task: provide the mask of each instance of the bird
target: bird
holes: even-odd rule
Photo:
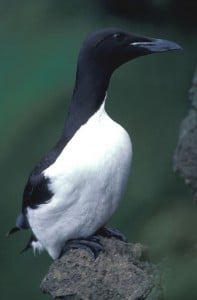
[[[110,27],[94,31],[87,36],[82,44],[79,54],[76,71],[76,78],[72,96],[65,123],[59,139],[54,146],[39,162],[31,172],[26,184],[23,195],[22,208],[16,220],[16,226],[10,230],[8,234],[14,233],[22,229],[31,229],[31,237],[24,250],[31,248],[35,251],[47,251],[51,258],[55,260],[72,248],[81,248],[87,250],[96,258],[104,248],[100,241],[99,236],[115,237],[124,240],[125,236],[115,229],[106,227],[107,223],[116,210],[125,190],[130,172],[132,157],[132,145],[130,137],[126,130],[109,116],[105,109],[108,88],[112,74],[117,68],[125,63],[138,57],[160,52],[164,52],[182,49],[177,43],[171,41],[149,37],[132,33],[122,29]]]

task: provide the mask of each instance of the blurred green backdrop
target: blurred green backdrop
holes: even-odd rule
[[[141,242],[147,244],[150,248],[152,259],[158,261],[165,259],[166,296],[167,299],[197,299],[197,264],[196,253],[193,249],[196,242],[197,208],[193,205],[190,193],[181,180],[172,170],[172,160],[177,141],[180,122],[186,114],[189,106],[187,94],[195,68],[197,55],[197,42],[196,1],[159,0],[128,1],[86,0],[82,1],[44,0],[0,0],[0,95],[1,99],[0,120],[1,144],[0,158],[1,174],[1,226],[0,230],[1,246],[1,270],[0,283],[2,300],[21,299],[52,299],[39,291],[39,284],[52,261],[46,253],[35,257],[30,250],[23,255],[19,254],[29,237],[29,232],[19,233],[9,238],[4,237],[6,232],[14,224],[16,216],[20,208],[24,184],[31,169],[39,160],[55,143],[61,131],[72,93],[75,76],[76,61],[80,46],[85,36],[91,31],[109,26],[119,27],[146,35],[174,40],[185,48],[182,53],[168,53],[141,58],[122,66],[113,76],[108,94],[107,110],[111,116],[125,127],[132,137],[134,153],[132,170],[126,195],[111,223],[123,231],[132,242]]]

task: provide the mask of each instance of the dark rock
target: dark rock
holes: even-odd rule
[[[88,253],[81,249],[71,250],[51,265],[47,274],[41,284],[41,289],[44,293],[48,293],[54,298],[62,299],[85,300],[93,299],[98,300],[120,299],[121,300],[127,299],[132,300],[157,300],[162,299],[161,276],[158,267],[147,261],[147,248],[139,244],[135,244],[125,243],[116,239],[101,238],[101,242],[104,246],[105,252],[100,253],[96,260]]]
[[[191,107],[187,116],[183,121],[181,125],[178,144],[175,152],[174,159],[174,170],[179,171],[180,175],[184,178],[186,184],[190,186],[192,190],[195,202],[197,199],[197,72],[196,72],[193,80],[192,87],[189,92],[189,97],[191,101]]]

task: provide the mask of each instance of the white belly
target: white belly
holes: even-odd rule
[[[44,171],[44,175],[50,178],[50,186],[53,196],[49,203],[40,205],[37,209],[32,209],[28,208],[28,218],[32,229],[39,241],[54,259],[58,257],[65,242],[70,239],[89,236],[105,224],[113,214],[117,207],[120,199],[124,191],[128,176],[131,162],[132,151],[130,139],[126,131],[119,125],[112,120],[106,113],[103,105],[98,112],[91,117],[86,124],[81,127],[64,149],[53,165],[52,165]]]

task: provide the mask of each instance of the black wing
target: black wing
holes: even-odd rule
[[[23,195],[22,212],[18,216],[16,222],[16,227],[12,228],[7,234],[8,235],[12,234],[22,229],[28,229],[29,225],[26,214],[26,208],[30,206],[33,210],[39,205],[48,202],[53,195],[53,193],[49,190],[48,186],[49,182],[49,178],[45,177],[42,172],[54,162],[63,149],[67,142],[66,137],[63,141],[62,137],[57,143],[54,148],[51,149],[36,166],[31,173],[25,187]]]
[[[49,189],[48,185],[49,183],[49,179],[47,178],[41,173],[42,174],[36,174],[38,175],[33,174],[30,176],[24,190],[23,196],[23,200],[22,211],[24,215],[27,207],[32,207],[30,208],[35,209],[38,205],[43,204],[49,201],[53,194]]]
[[[48,185],[50,180],[43,175],[43,171],[52,164],[53,164],[65,146],[67,142],[67,138],[63,139],[61,138],[57,143],[37,165],[33,170],[31,173],[24,190],[23,197],[23,202],[22,209],[23,213],[25,212],[26,208],[26,207],[30,207],[34,209],[40,204],[42,204],[48,202],[49,200],[53,195],[51,191],[49,190]]]

